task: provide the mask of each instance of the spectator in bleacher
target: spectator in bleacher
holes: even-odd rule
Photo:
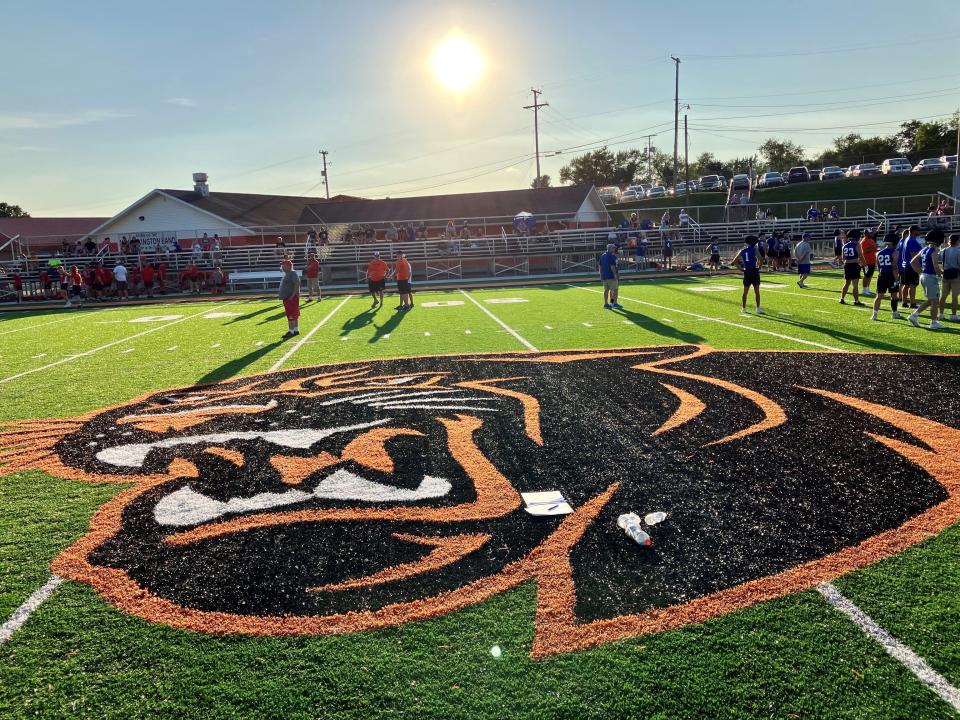
[[[278,291],[278,298],[282,301],[288,324],[288,332],[282,337],[290,338],[300,334],[298,325],[300,313],[299,301],[300,297],[300,278],[298,274],[293,268],[293,262],[288,258],[284,258],[281,262],[281,269],[283,274]]]
[[[130,242],[130,252],[135,255],[140,255],[140,242],[139,238],[133,237]]]
[[[97,248],[96,242],[92,238],[88,238],[84,246],[87,255],[95,255]]]
[[[806,214],[806,219],[809,221],[816,221],[819,217],[819,212],[817,209],[815,204],[812,204],[808,210]]]
[[[953,322],[960,321],[958,314],[958,296],[960,296],[960,234],[954,233],[949,236],[949,246],[942,251],[942,264],[943,280],[942,292],[939,303],[940,307],[940,316],[946,320],[946,305],[948,300],[952,295],[952,313],[948,319]]]
[[[415,241],[418,237],[416,228],[412,221],[408,221],[406,227],[406,231],[407,241]]]
[[[398,241],[398,229],[394,222],[390,222],[386,231],[385,236],[385,240],[390,243],[394,243]]]
[[[681,229],[689,227],[690,217],[685,208],[682,208],[679,213],[679,226]]]
[[[749,203],[749,199],[746,192],[742,192],[740,198],[740,204],[746,212],[746,207]]]
[[[84,254],[83,246],[80,239],[77,239],[74,246],[73,252],[74,256],[78,257]]]
[[[418,226],[416,232],[416,238],[422,240],[426,240],[427,238],[428,232],[425,221],[421,221]]]
[[[128,240],[126,236],[122,236],[119,248],[120,255],[127,256],[130,252],[130,245]]]
[[[305,253],[308,257],[315,248],[317,244],[316,239],[316,234],[315,230],[311,229],[306,233],[305,248]]]
[[[211,262],[216,263],[220,261],[222,254],[222,244],[218,234],[215,234],[211,242],[211,255],[210,253]]]
[[[471,237],[471,233],[470,226],[468,221],[464,220],[461,225],[459,231],[459,236],[461,240],[465,240],[469,241]]]
[[[401,224],[397,229],[397,242],[402,243],[406,242],[407,238],[407,229],[405,225]]]
[[[828,215],[830,219],[834,220],[839,219],[840,215],[835,205],[830,208]]]
[[[118,260],[113,270],[113,274],[116,285],[118,299],[126,299],[129,297],[128,292],[128,273],[127,269],[123,264],[123,260]]]
[[[195,263],[199,263],[202,259],[203,251],[203,247],[199,240],[195,238],[192,243],[191,250],[193,261]]]
[[[375,242],[376,236],[375,230],[371,225],[366,225],[364,231],[364,239],[367,244],[371,244]]]
[[[314,292],[316,292],[317,298],[317,302],[321,302],[320,277],[321,266],[316,254],[311,252],[308,257],[304,271],[302,276],[307,279],[308,295],[307,303],[312,301]]]
[[[740,202],[739,196],[735,193],[731,193],[729,200],[729,205],[733,207],[734,206],[739,206]]]

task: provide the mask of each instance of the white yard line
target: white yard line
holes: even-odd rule
[[[40,372],[80,358],[89,356],[101,351],[130,341],[186,321],[212,311],[208,308],[202,312],[186,316],[132,335],[74,355],[70,355],[54,362],[0,379],[0,384],[4,384],[25,376]],[[216,307],[225,307],[238,301],[233,301]]]
[[[15,610],[6,622],[0,627],[0,645],[5,644],[26,621],[30,616],[46,599],[50,597],[63,581],[63,578],[52,574],[45,584],[29,596],[20,607]]]
[[[44,322],[28,326],[0,332],[0,336],[33,329],[64,322],[74,319],[79,316],[73,314],[68,315],[70,316],[48,322]]]
[[[539,351],[536,347],[520,335],[495,315],[486,307],[480,303],[468,293],[462,289],[459,291],[466,297],[519,342],[531,351]]]
[[[621,295],[618,299],[625,300],[639,304],[667,311],[721,324],[802,344],[837,352],[844,352],[841,348],[798,338],[722,319],[698,314],[627,297]],[[567,286],[602,295],[601,291],[576,285],[568,284]]]
[[[816,588],[830,605],[847,616],[851,620],[867,635],[882,645],[887,653],[897,660],[909,670],[923,683],[960,714],[960,691],[943,676],[933,669],[925,660],[879,625],[844,595],[832,583],[823,583]]]
[[[336,312],[346,304],[348,300],[352,298],[352,295],[348,295],[335,307],[316,325],[287,351],[274,365],[270,367],[269,372],[275,372],[306,343],[313,335],[318,330],[330,320]]]

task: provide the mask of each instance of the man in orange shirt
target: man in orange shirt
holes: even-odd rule
[[[864,236],[860,242],[860,247],[863,255],[864,265],[863,289],[860,294],[866,297],[872,297],[876,295],[870,288],[871,280],[876,268],[878,248],[876,240],[876,230],[866,230]]]
[[[397,310],[407,310],[413,308],[411,283],[412,271],[410,263],[406,258],[406,254],[401,252],[398,259],[395,264],[394,273],[397,283],[397,287],[401,304],[397,306]]]
[[[311,251],[309,255],[303,275],[307,280],[308,292],[308,302],[313,299],[313,293],[316,292],[317,296],[317,301],[321,302],[321,294],[319,282],[320,270],[320,264],[315,252]]]
[[[376,251],[372,260],[368,264],[366,275],[369,290],[374,299],[374,301],[371,307],[375,309],[383,304],[383,297],[386,280],[389,270],[388,266],[380,257],[380,253]]]

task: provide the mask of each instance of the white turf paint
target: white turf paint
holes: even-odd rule
[[[209,309],[202,312],[180,318],[171,322],[156,326],[125,338],[119,339],[86,351],[60,359],[37,368],[30,369],[4,378],[0,378],[0,384],[4,384],[25,376],[40,372],[80,358],[89,356],[101,351],[164,329],[210,312]],[[239,301],[233,301],[218,307],[224,307]]]
[[[887,653],[902,664],[935,693],[960,714],[960,691],[944,677],[933,669],[926,661],[907,646],[895,638],[846,597],[831,583],[825,583],[818,586],[818,590],[831,606],[844,614],[858,626],[864,633],[881,644]]]
[[[432,334],[428,331],[425,331],[424,334],[425,337],[430,337],[431,335]]]
[[[593,327],[592,323],[586,322],[582,322],[582,324],[584,327],[591,328]]]
[[[0,335],[5,335],[37,328],[45,326],[64,322],[75,319],[78,316],[72,315],[56,320],[36,324],[28,326],[0,332]]]
[[[335,313],[345,305],[353,296],[348,294],[331,311],[300,340],[292,346],[290,350],[281,357],[274,365],[270,367],[269,372],[275,372],[291,357],[324,325],[333,317]]]
[[[15,610],[6,622],[0,627],[0,645],[5,644],[26,621],[30,616],[46,599],[50,597],[64,580],[56,575],[51,575],[47,582],[40,588],[32,593],[19,608]]]
[[[798,338],[722,319],[698,314],[627,297],[621,296],[617,299],[625,300],[639,304],[692,317],[746,330],[802,344],[842,353],[842,349],[824,344]],[[602,291],[575,285],[567,284],[571,287],[596,294],[602,294]]]
[[[468,292],[462,289],[459,291],[466,297],[519,342],[531,351],[539,351],[536,347],[507,325],[487,308],[470,295]]]

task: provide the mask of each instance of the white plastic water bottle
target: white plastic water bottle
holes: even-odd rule
[[[631,538],[639,545],[647,547],[651,547],[653,543],[650,535],[643,530],[640,525],[640,518],[633,512],[619,515],[617,522],[618,526]]]

